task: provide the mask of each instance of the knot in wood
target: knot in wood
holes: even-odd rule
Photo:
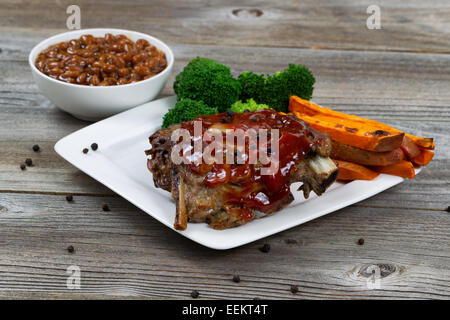
[[[239,18],[257,18],[263,15],[263,11],[262,10],[253,8],[254,9],[234,9],[232,12],[233,15]]]
[[[393,273],[398,269],[395,265],[386,263],[380,263],[378,264],[373,264],[365,265],[360,269],[359,274],[360,275],[367,278],[371,277],[375,272],[376,274],[378,269],[379,269],[379,273],[381,278],[385,278]]]

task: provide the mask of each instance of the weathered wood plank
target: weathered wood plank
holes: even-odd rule
[[[435,159],[414,181],[407,181],[370,199],[290,230],[236,249],[220,252],[204,248],[171,231],[106,188],[74,168],[54,153],[53,146],[58,139],[88,124],[59,111],[40,93],[32,80],[27,63],[28,52],[38,41],[56,33],[65,31],[66,8],[69,2],[39,1],[28,3],[26,9],[18,1],[8,0],[0,2],[0,237],[0,298],[116,298],[187,299],[193,289],[200,290],[200,298],[268,298],[272,299],[321,298],[450,298],[449,214],[446,210],[450,191],[450,146],[448,138],[450,118],[450,57],[444,54],[361,52],[356,50],[449,53],[450,49],[450,4],[445,0],[421,1],[381,1],[383,30],[366,30],[368,0],[357,0],[284,2],[248,1],[245,8],[262,10],[261,17],[245,17],[245,10],[233,15],[232,11],[243,7],[239,2],[195,1],[183,5],[171,0],[120,2],[97,1],[91,4],[84,0],[80,1],[83,27],[117,27],[147,32],[168,42],[174,50],[176,59],[175,69],[161,96],[170,95],[174,76],[191,59],[198,55],[211,57],[231,66],[235,75],[246,69],[264,73],[280,70],[289,62],[305,64],[311,68],[317,79],[314,101],[339,110],[381,120],[418,135],[433,136],[438,140]],[[77,264],[82,270],[82,289],[74,291],[66,288],[66,267]],[[369,265],[378,265],[383,273],[379,290],[368,290]],[[18,165],[30,156],[36,164],[22,173]],[[270,243],[273,249],[266,255],[257,249],[264,243]],[[301,291],[295,296],[288,290],[291,284],[299,285]],[[65,193],[75,193],[75,201],[69,204],[65,199]],[[31,147],[35,142],[41,146],[42,152],[33,153]],[[233,274],[240,274],[242,282],[238,284],[231,281]],[[108,203],[113,211],[101,211],[102,203]],[[77,252],[69,254],[65,248],[72,244]],[[360,237],[366,239],[363,247],[355,244]],[[297,244],[286,244],[286,239],[295,239]]]
[[[72,264],[81,267],[81,290],[74,290],[75,294],[88,298],[101,297],[189,298],[191,290],[199,290],[202,298],[251,298],[256,297],[274,299],[315,298],[450,298],[450,256],[448,250],[450,243],[450,217],[448,213],[422,210],[415,210],[350,207],[262,240],[229,251],[216,251],[205,248],[171,231],[121,198],[75,197],[73,203],[68,203],[63,196],[8,194],[2,193],[0,197],[0,296],[15,295],[23,297],[68,297],[73,291],[66,289],[66,268]],[[382,275],[380,290],[367,289],[367,267],[373,264],[381,266]],[[266,254],[257,249],[264,243],[270,243],[272,250]],[[295,296],[289,290],[291,284],[299,285],[301,291]],[[240,274],[241,284],[231,281],[233,274]],[[106,212],[101,210],[102,203],[108,203],[112,211]],[[71,254],[65,249],[70,245],[74,245],[75,253]],[[364,246],[357,245],[357,239],[365,238]],[[287,239],[296,240],[297,244],[286,244]]]
[[[381,30],[368,30],[365,23],[369,15],[365,12],[374,1],[360,0],[318,1],[314,0],[298,1],[294,0],[279,2],[250,0],[243,4],[239,1],[190,1],[184,4],[174,0],[136,1],[113,2],[105,0],[92,2],[84,0],[76,2],[81,8],[83,28],[96,27],[114,27],[137,30],[151,34],[171,43],[208,44],[234,46],[238,45],[307,48],[410,51],[421,52],[450,52],[450,7],[448,1],[442,0],[425,1],[415,0],[406,2],[396,1],[376,1],[381,9]],[[25,11],[21,1],[7,0],[0,3],[0,27],[3,33],[20,30],[23,34],[32,33],[45,37],[65,30],[67,17],[66,8],[73,2],[67,1],[35,1],[28,3]]]
[[[191,59],[199,54],[223,61],[232,66],[235,74],[249,68],[259,72],[273,72],[284,67],[287,61],[301,62],[311,67],[317,79],[315,98],[317,102],[344,111],[384,121],[416,134],[435,137],[437,142],[436,159],[413,181],[406,182],[363,203],[365,205],[439,209],[449,206],[448,200],[450,175],[449,168],[450,148],[448,137],[450,126],[450,66],[450,57],[446,55],[427,54],[375,53],[289,49],[258,48],[259,54],[254,56],[254,48],[244,47],[224,47],[175,45],[174,49],[177,60],[174,71],[162,95],[174,94],[171,88],[175,74]],[[3,79],[0,85],[0,101],[2,108],[0,119],[0,147],[4,156],[0,158],[0,190],[11,191],[78,193],[107,195],[111,192],[67,163],[54,153],[53,146],[58,139],[88,124],[59,111],[41,94],[33,83],[25,61],[30,42],[15,53],[17,61],[9,63],[8,54],[0,56],[0,75]],[[23,172],[18,167],[28,156],[33,158],[35,166]],[[36,154],[30,150],[35,142],[41,146],[42,152]]]

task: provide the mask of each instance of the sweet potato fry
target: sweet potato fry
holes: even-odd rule
[[[401,148],[405,154],[409,159],[411,159],[418,156],[421,152],[420,148],[416,145],[412,139],[407,136],[404,136],[401,146]]]
[[[432,159],[434,157],[434,153],[431,151],[424,149],[422,149],[420,154],[417,156],[413,158],[411,158],[411,161],[418,165],[424,166],[428,164]]]
[[[334,119],[334,121],[330,121],[325,125],[328,129],[330,134],[334,140],[371,151],[389,151],[400,146],[401,142],[397,145],[390,140],[394,137],[403,134],[403,131],[397,129],[377,121],[363,118],[353,115],[338,112],[328,108],[321,107],[314,103],[300,98],[296,96],[291,96],[290,100],[289,109],[292,112],[299,118],[310,117],[306,122],[308,122],[314,118]],[[342,137],[338,137],[336,128],[329,127],[330,125],[341,126],[341,131],[347,128],[351,130],[358,129],[354,133],[358,136],[367,134],[366,139],[359,138],[352,145],[349,140],[343,141]],[[435,146],[432,138],[425,138],[415,136],[405,133],[414,143],[422,148],[429,149],[434,149]],[[371,137],[371,133],[378,133],[381,139],[385,143],[377,144],[373,142],[374,138]],[[366,142],[368,146],[364,147],[362,141]],[[364,140],[371,140],[371,143]],[[383,137],[383,133],[388,135]],[[398,144],[398,139],[394,141]],[[332,131],[335,132],[333,137]],[[390,146],[392,149],[388,149]],[[319,130],[316,124],[317,129]]]
[[[339,160],[333,160],[338,167],[338,175],[337,179],[346,181],[353,180],[372,180],[377,177],[379,173],[371,170],[363,166],[353,163],[345,161]]]
[[[376,131],[366,131],[371,129],[363,129],[359,125],[346,120],[336,119],[322,115],[311,117],[294,112],[295,115],[309,124],[312,128],[322,132],[330,134],[331,138],[336,141],[362,149],[366,150],[379,152],[390,151],[400,147],[405,133],[398,133],[392,134],[386,131],[374,130]]]
[[[364,150],[351,146],[332,140],[332,148],[330,156],[332,159],[341,160],[347,161],[363,165],[376,166],[384,166],[394,164],[399,162],[405,158],[403,151],[399,148],[395,149],[391,151],[383,152],[377,152]]]
[[[415,136],[408,134],[405,135],[407,136],[415,142],[415,144],[424,149],[433,150],[435,149],[435,144],[433,138],[427,138]]]
[[[386,166],[382,166],[370,167],[375,171],[381,173],[382,173],[399,176],[405,178],[411,178],[411,179],[415,177],[415,173],[413,164],[409,161],[401,161],[401,162],[394,164]]]

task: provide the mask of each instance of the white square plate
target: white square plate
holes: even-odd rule
[[[148,137],[160,128],[163,116],[175,103],[177,97],[173,96],[147,103],[91,125],[67,136],[56,143],[55,151],[72,164],[129,201],[171,229],[200,244],[215,249],[228,249],[243,245],[293,227],[368,198],[403,181],[400,177],[382,174],[372,181],[355,181],[345,184],[335,183],[319,198],[312,192],[309,199],[305,200],[302,193],[296,191],[299,185],[294,183],[291,187],[295,200],[286,208],[274,215],[255,220],[243,226],[220,231],[214,230],[204,223],[189,223],[186,231],[178,231],[173,228],[175,205],[169,192],[154,187],[152,175],[147,168],[147,157],[143,151],[150,148]],[[99,146],[98,151],[91,151],[87,154],[82,153],[83,148],[90,146],[95,141]],[[417,174],[421,169],[416,169]]]

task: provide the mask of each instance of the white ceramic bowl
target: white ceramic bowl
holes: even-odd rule
[[[167,80],[173,66],[174,58],[172,51],[167,45],[158,39],[142,33],[127,30],[104,28],[100,29],[85,29],[72,31],[59,34],[49,38],[41,42],[33,48],[29,55],[29,62],[35,82],[46,97],[61,109],[80,119],[92,121],[98,120],[120,112],[149,101],[155,98],[163,88]],[[61,42],[79,38],[82,34],[91,34],[94,36],[103,36],[107,33],[115,34],[124,34],[134,41],[140,39],[144,39],[165,53],[167,61],[167,67],[160,73],[148,79],[129,84],[110,86],[89,86],[73,84],[56,80],[39,71],[35,66],[35,60],[39,53],[47,48],[51,45]]]

